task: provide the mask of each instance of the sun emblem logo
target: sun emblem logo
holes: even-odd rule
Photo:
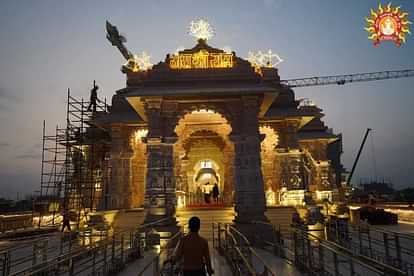
[[[386,7],[383,7],[380,2],[377,12],[371,9],[370,16],[365,18],[367,25],[365,29],[369,34],[368,38],[374,42],[374,46],[378,46],[381,41],[393,41],[399,47],[401,44],[406,42],[406,35],[411,33],[409,27],[409,25],[413,23],[407,20],[408,13],[400,10],[401,7],[392,7],[390,2]]]

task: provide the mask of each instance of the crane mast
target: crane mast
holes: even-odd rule
[[[339,85],[343,85],[347,83],[373,81],[389,79],[393,79],[409,77],[414,77],[414,69],[409,69],[407,70],[384,71],[378,72],[364,73],[360,73],[344,75],[323,76],[319,77],[314,77],[295,79],[281,80],[280,83],[292,88],[297,87],[301,87],[318,86],[335,84]]]
[[[355,169],[360,157],[362,151],[369,133],[372,129],[368,128],[367,128],[358,152],[355,160],[352,167],[351,171],[347,180],[347,186],[349,186],[351,182],[351,180],[353,176]]]

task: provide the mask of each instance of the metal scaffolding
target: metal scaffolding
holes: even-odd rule
[[[75,221],[78,228],[82,220],[89,212],[97,211],[102,205],[103,193],[108,173],[108,157],[109,137],[107,131],[95,124],[95,119],[107,113],[107,106],[106,101],[94,100],[91,96],[91,101],[78,100],[72,97],[68,88],[66,115],[66,125],[63,129],[57,126],[53,135],[47,135],[45,122],[43,126],[43,144],[41,174],[41,190],[37,204],[40,214],[39,224],[56,224],[56,215],[65,212],[70,215],[70,221]],[[49,221],[41,220],[46,216],[50,217]],[[94,89],[98,87],[94,85]]]

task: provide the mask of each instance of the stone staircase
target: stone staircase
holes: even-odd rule
[[[276,207],[267,207],[267,210],[265,214],[271,223],[277,227],[280,227],[281,233],[286,236],[290,235],[291,229],[292,214],[296,211],[295,207],[282,206],[278,206]]]
[[[210,208],[202,207],[200,208],[179,208],[176,212],[176,218],[179,225],[185,227],[187,232],[188,226],[188,220],[193,216],[199,217],[201,221],[200,234],[202,236],[209,240],[212,238],[212,222],[227,223],[233,223],[235,216],[235,212],[233,207],[212,207]],[[145,213],[143,209],[131,209],[127,210],[119,210],[114,217],[112,225],[114,229],[121,230],[132,230],[141,224],[142,224],[145,218]],[[278,207],[267,207],[266,215],[270,222],[277,227],[280,227],[282,234],[287,236],[290,232],[290,227],[292,215],[296,210],[295,207],[276,206]]]
[[[177,209],[176,218],[180,226],[188,228],[188,220],[193,216],[199,217],[201,221],[201,225],[199,233],[200,235],[208,240],[212,239],[212,222],[221,223],[232,223],[235,217],[234,207],[225,207],[223,208],[185,208]]]
[[[133,209],[121,210],[115,215],[114,220],[112,225],[114,229],[119,230],[131,230],[135,229],[144,222],[145,217],[145,213],[143,209],[139,208],[140,209]]]

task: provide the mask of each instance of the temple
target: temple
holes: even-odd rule
[[[344,171],[340,159],[342,148],[341,135],[336,135],[322,121],[322,110],[309,101],[297,100],[291,88],[281,83],[278,71],[272,64],[260,65],[237,56],[235,52],[227,52],[207,45],[207,39],[199,38],[195,46],[166,56],[165,60],[145,69],[120,43],[118,46],[129,60],[121,69],[126,76],[126,87],[115,92],[109,112],[95,115],[94,124],[109,131],[110,137],[108,180],[104,197],[104,209],[118,209],[142,207],[146,210],[146,221],[154,221],[165,217],[173,219],[177,208],[210,204],[202,195],[206,186],[217,184],[219,192],[218,206],[235,206],[235,222],[249,222],[253,220],[266,220],[265,211],[267,206],[303,206],[309,203],[340,200],[343,195],[342,176]]]

